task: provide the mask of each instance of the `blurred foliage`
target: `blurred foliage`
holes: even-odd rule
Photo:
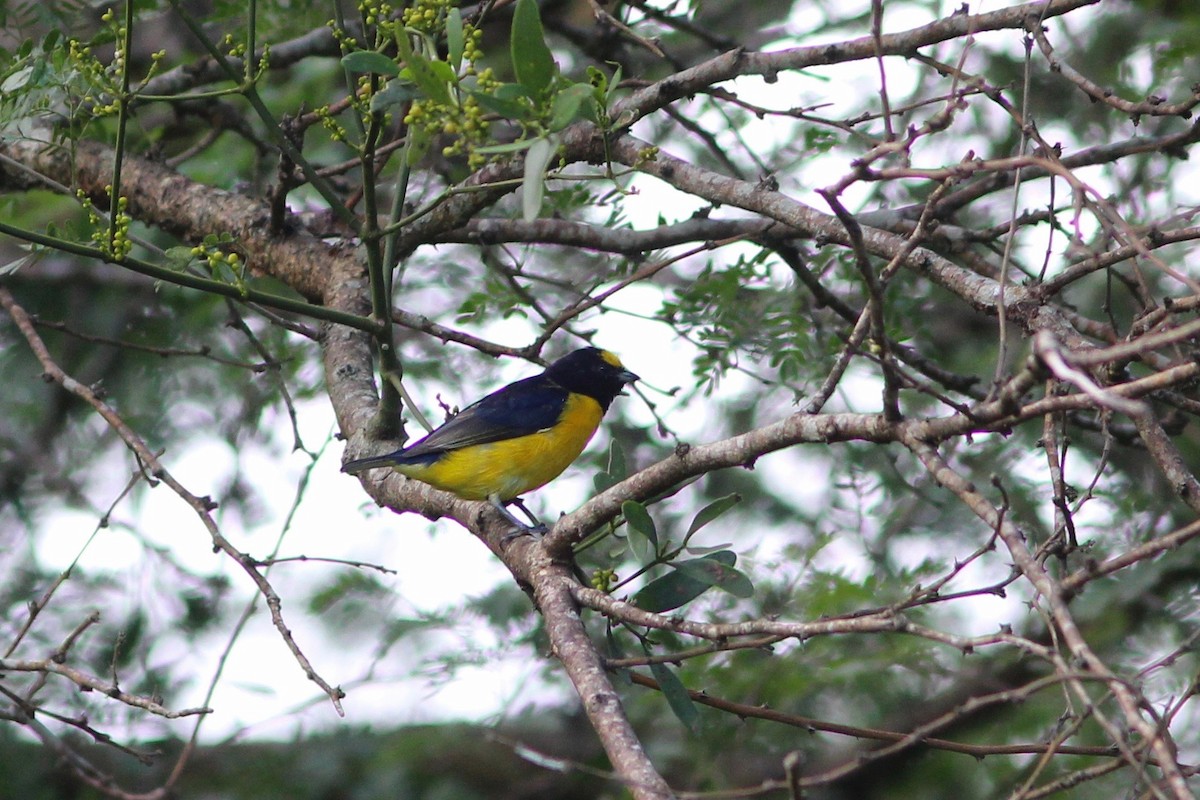
[[[539,747],[556,746],[560,753],[574,752],[580,763],[596,763],[599,752],[577,720],[541,716],[517,720],[500,730],[460,725],[416,726],[394,733],[347,727],[334,733],[313,735],[297,741],[274,743],[231,743],[201,749],[187,778],[178,786],[179,796],[263,800],[334,800],[391,800],[398,797],[465,800],[488,800],[499,797],[524,797],[569,800],[608,797],[606,784],[587,775],[559,773],[522,758],[510,743],[520,740],[532,758]],[[93,800],[104,795],[57,770],[49,750],[11,737],[12,727],[2,726],[0,734],[0,800]],[[162,765],[170,765],[184,744],[170,739],[148,742],[144,749],[155,753],[154,766],[144,767],[127,758],[112,758],[113,751],[80,741],[72,741],[87,757],[109,769],[126,785],[152,787],[164,781]]]

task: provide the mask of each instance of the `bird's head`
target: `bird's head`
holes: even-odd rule
[[[591,347],[577,350],[553,362],[545,371],[546,376],[567,390],[593,397],[606,410],[617,395],[621,394],[625,386],[639,379],[637,375],[625,368],[619,358],[611,352],[597,348]]]

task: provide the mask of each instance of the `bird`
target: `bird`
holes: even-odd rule
[[[370,469],[386,467],[467,500],[486,500],[521,531],[545,531],[520,500],[522,494],[538,489],[560,475],[581,453],[594,434],[605,412],[625,387],[641,378],[626,368],[614,353],[591,346],[573,351],[553,362],[540,374],[514,382],[469,405],[419,441],[394,452],[349,461],[342,465],[342,472],[356,474]],[[532,527],[519,520],[505,507],[510,504],[516,504],[535,523]]]

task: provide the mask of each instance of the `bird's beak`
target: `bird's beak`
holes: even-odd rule
[[[640,376],[626,369],[622,369],[618,375],[623,385],[628,385],[640,380]],[[619,393],[623,395],[628,394],[623,391]]]

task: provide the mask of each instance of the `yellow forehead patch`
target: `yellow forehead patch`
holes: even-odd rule
[[[610,351],[604,350],[600,350],[599,354],[602,360],[603,360],[612,366],[620,369],[624,369],[624,366],[618,357]]]

